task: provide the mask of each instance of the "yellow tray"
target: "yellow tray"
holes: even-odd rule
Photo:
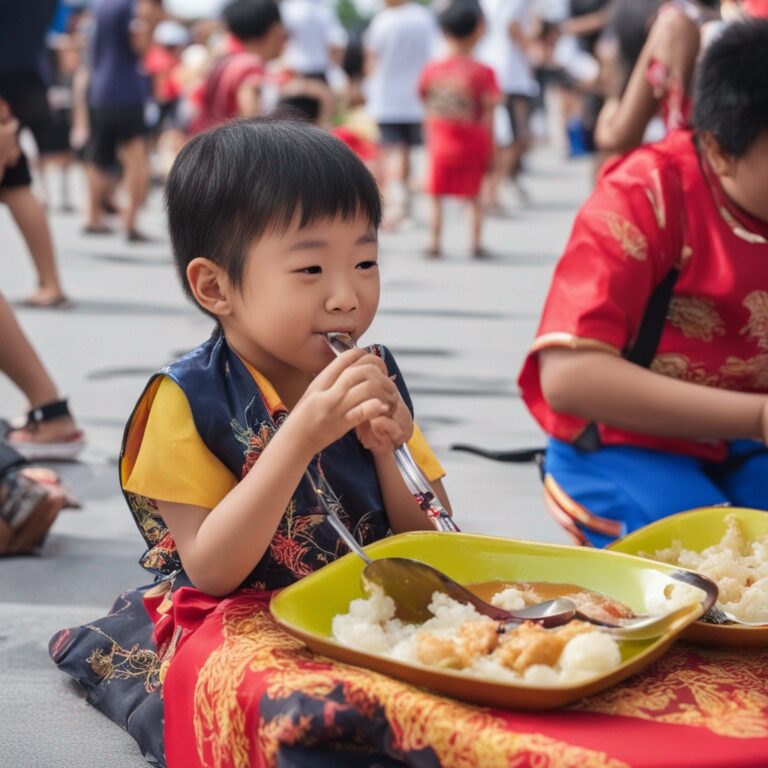
[[[362,596],[360,577],[364,563],[351,553],[274,595],[270,605],[273,617],[289,633],[305,642],[312,650],[337,660],[379,671],[413,684],[461,699],[484,705],[535,710],[556,708],[601,691],[638,672],[660,657],[695,616],[695,612],[673,631],[653,640],[625,642],[621,644],[622,664],[610,673],[567,686],[545,687],[508,683],[410,664],[343,646],[331,637],[331,623],[335,615],[347,612],[351,601]],[[372,559],[391,556],[410,557],[427,562],[462,583],[527,580],[572,583],[602,593],[626,603],[637,612],[643,612],[646,589],[661,589],[673,580],[668,576],[678,568],[619,553],[602,550],[551,545],[462,533],[423,532],[397,535],[370,545],[365,549]]]
[[[641,552],[649,553],[669,547],[676,540],[680,541],[684,548],[699,552],[721,540],[726,531],[725,516],[734,514],[740,522],[745,538],[751,540],[768,533],[768,513],[760,510],[719,506],[702,508],[669,516],[634,532],[610,545],[611,550],[635,555]],[[715,646],[768,647],[768,627],[753,627],[734,625],[717,625],[706,622],[696,621],[683,631],[683,638],[698,643]]]

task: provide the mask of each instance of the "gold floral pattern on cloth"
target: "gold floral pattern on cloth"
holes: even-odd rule
[[[750,318],[748,322],[740,331],[741,334],[747,334],[756,341],[760,349],[764,350],[768,350],[768,292],[762,291],[753,291],[744,298],[742,305],[750,311]]]
[[[667,316],[668,321],[674,326],[680,329],[686,338],[695,338],[710,342],[716,336],[722,336],[725,332],[724,323],[714,307],[714,302],[708,299],[691,296],[674,296],[670,301]]]
[[[119,643],[96,626],[86,625],[89,629],[110,642],[109,650],[95,649],[87,657],[86,662],[97,676],[104,682],[115,680],[127,680],[133,678],[141,678],[146,692],[153,692],[161,683],[161,661],[157,653],[151,650],[134,645],[130,648],[123,648]]]
[[[694,363],[685,355],[674,353],[664,353],[656,356],[651,365],[651,370],[664,376],[709,386],[720,386],[720,380],[718,376],[707,371],[703,365]]]
[[[768,390],[768,353],[764,353],[745,360],[734,356],[728,356],[720,371],[722,377],[721,386],[732,389],[751,390],[763,392]]]
[[[260,423],[256,432],[250,427],[241,425],[237,420],[232,419],[230,426],[236,439],[244,448],[243,465],[241,471],[241,479],[246,476],[273,436],[276,428],[265,422]]]
[[[620,246],[623,253],[630,258],[640,261],[646,260],[648,253],[648,246],[646,238],[639,228],[632,222],[620,215],[612,211],[601,211],[596,214],[605,221],[610,234]]]
[[[662,187],[659,169],[654,167],[650,174],[652,183],[652,187],[645,187],[644,190],[653,210],[659,230],[664,230],[666,226],[666,212]]]
[[[645,675],[633,677],[631,684],[620,685],[575,706],[577,710],[639,718],[663,723],[700,727],[720,736],[743,739],[768,738],[768,651],[755,649],[750,665],[743,664],[743,649],[715,649],[675,645]]]
[[[692,257],[693,253],[692,247],[688,245],[684,245],[681,250],[680,259],[681,264],[683,264],[689,260]]]
[[[327,726],[334,726],[334,708],[355,708],[364,717],[375,717],[380,712],[390,725],[396,748],[405,752],[428,748],[433,750],[440,765],[449,768],[491,768],[528,763],[525,758],[534,757],[536,766],[625,768],[626,764],[597,751],[568,744],[540,734],[510,731],[504,721],[487,710],[421,691],[379,673],[335,662],[312,654],[302,643],[284,633],[263,608],[233,603],[222,617],[224,641],[210,656],[198,674],[194,699],[194,722],[198,753],[205,765],[249,768],[250,740],[255,739],[267,764],[274,764],[280,744],[305,742],[311,724],[304,716],[295,719],[282,714],[259,723],[257,734],[248,732],[245,704],[249,698],[240,691],[249,671],[266,676],[266,695],[273,701],[282,701],[298,691],[307,696],[324,697],[343,685],[344,703],[326,700],[323,714]]]

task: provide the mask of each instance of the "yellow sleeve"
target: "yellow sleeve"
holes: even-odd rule
[[[430,482],[441,478],[447,474],[429,445],[426,440],[418,425],[414,424],[414,432],[407,444],[410,451],[416,463]]]
[[[194,505],[212,510],[236,484],[238,479],[208,449],[196,430],[189,404],[181,388],[170,378],[162,377],[158,386],[148,390],[145,399],[152,398],[148,410],[141,404],[136,413],[143,416],[142,424],[131,423],[130,431],[136,431],[140,441],[133,450],[132,465],[124,463],[123,489],[155,500]],[[129,434],[128,443],[136,445],[137,441]],[[143,436],[139,432],[143,424]]]

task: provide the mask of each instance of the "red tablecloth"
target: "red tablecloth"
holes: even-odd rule
[[[335,662],[311,653],[303,644],[283,632],[271,618],[263,602],[242,600],[221,602],[212,613],[204,609],[189,643],[181,645],[169,667],[164,688],[167,753],[170,767],[273,765],[287,744],[326,750],[312,765],[346,765],[342,755],[351,743],[358,749],[372,749],[411,766],[453,766],[460,768],[592,766],[646,768],[765,768],[768,764],[768,650],[710,649],[679,643],[647,671],[605,692],[559,712],[531,713],[476,707],[420,690],[381,674]],[[337,762],[327,762],[327,749],[339,748]]]

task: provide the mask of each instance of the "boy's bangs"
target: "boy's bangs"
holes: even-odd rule
[[[285,233],[297,220],[299,230],[324,219],[341,219],[348,222],[363,217],[375,230],[381,225],[382,207],[379,190],[373,177],[356,157],[331,157],[324,153],[313,158],[311,164],[293,163],[282,166],[282,173],[275,175],[273,186],[268,200],[261,199],[257,205],[259,212],[255,218],[268,224],[268,230]],[[344,147],[343,152],[351,152]]]

